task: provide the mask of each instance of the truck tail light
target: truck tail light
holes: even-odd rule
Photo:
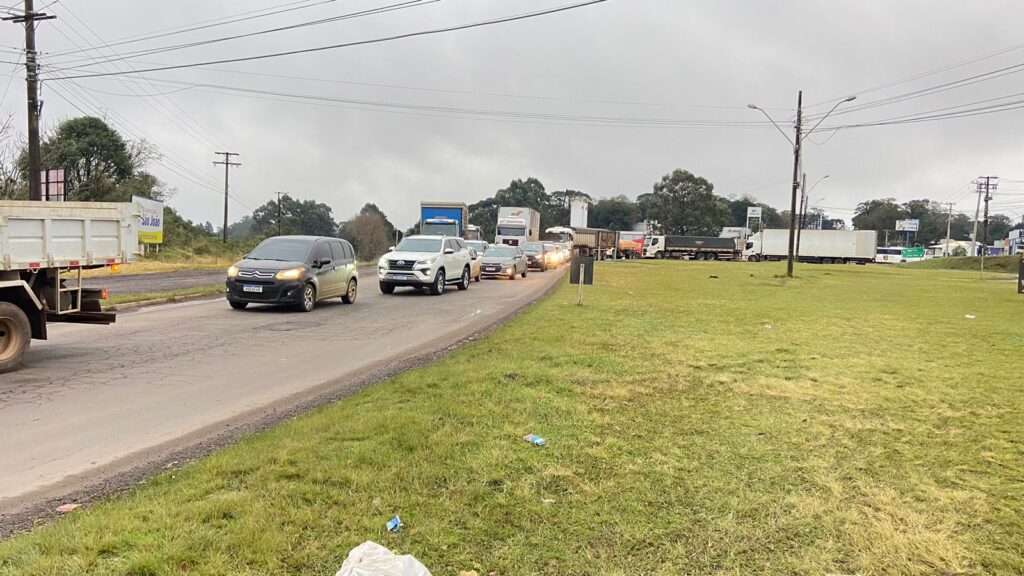
[[[103,288],[101,292],[101,299],[104,300],[108,300],[109,298],[109,293],[108,289]]]

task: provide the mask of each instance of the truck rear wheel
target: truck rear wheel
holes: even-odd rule
[[[0,373],[12,372],[20,367],[24,356],[28,351],[31,338],[31,329],[28,318],[18,306],[7,302],[0,302]]]

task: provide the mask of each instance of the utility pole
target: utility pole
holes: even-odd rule
[[[947,222],[947,232],[945,241],[945,245],[944,256],[948,257],[951,255],[949,249],[950,238],[951,232],[951,224],[953,204],[952,202],[948,203],[949,208]]]
[[[989,203],[992,198],[991,193],[992,188],[998,184],[993,184],[992,180],[999,177],[986,176],[984,178],[985,182],[984,187],[984,216],[982,238],[981,274],[984,275],[984,268],[985,260],[988,250],[988,237],[989,215]]]
[[[24,0],[24,14],[19,16],[4,17],[3,20],[23,24],[25,28],[25,40],[28,130],[29,196],[30,200],[38,201],[42,200],[41,181],[41,161],[39,129],[39,117],[41,105],[38,98],[38,74],[37,55],[35,39],[35,21],[56,19],[56,16],[34,12],[34,0]]]
[[[278,236],[282,236],[282,212],[281,197],[287,193],[283,192],[274,192],[277,196],[277,208],[278,214],[277,218],[278,222]]]
[[[788,250],[787,273],[787,277],[793,277],[795,249],[795,229],[797,214],[797,198],[800,185],[800,168],[802,133],[802,89],[798,94],[798,101],[795,131],[794,150],[794,160],[791,201],[791,218]]]
[[[236,162],[231,162],[231,157],[240,155],[238,153],[228,152],[214,152],[218,155],[223,155],[224,161],[216,161],[212,163],[215,165],[224,165],[225,172],[224,177],[224,202],[223,225],[223,242],[227,244],[228,237],[229,179],[229,168],[232,166],[241,166],[241,164]]]
[[[802,173],[801,178],[801,194],[799,226],[797,230],[796,249],[796,257],[799,258],[802,230],[806,225],[807,199],[806,173]]]
[[[976,207],[976,211],[973,230],[971,238],[972,240],[972,253],[968,256],[977,256],[977,245],[978,236],[977,238],[978,225],[980,214],[981,201],[984,190],[983,185],[980,178],[975,181],[978,194],[978,199]]]

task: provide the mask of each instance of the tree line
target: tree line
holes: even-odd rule
[[[744,227],[748,207],[761,207],[763,228],[788,228],[790,212],[777,210],[751,196],[727,197],[718,195],[712,182],[680,168],[667,174],[634,199],[624,195],[596,199],[582,191],[566,189],[548,192],[542,182],[534,177],[514,180],[491,196],[469,205],[470,222],[482,227],[485,238],[494,238],[499,206],[529,207],[540,212],[542,228],[569,224],[571,201],[581,199],[591,204],[588,226],[620,231],[632,230],[638,223],[649,222],[656,233],[717,236],[724,227]],[[285,195],[267,202],[228,227],[229,244],[225,246],[212,222],[193,223],[168,205],[165,215],[165,249],[193,254],[238,254],[267,237],[279,234],[339,236],[352,242],[361,260],[371,260],[382,254],[403,235],[375,203],[367,203],[353,217],[337,222],[330,205],[312,200],[298,200]],[[133,195],[164,201],[172,199],[176,191],[157,179],[146,168],[161,155],[150,142],[127,140],[100,118],[80,117],[64,121],[43,136],[41,150],[45,168],[64,168],[69,201],[128,202]],[[857,229],[877,229],[881,240],[886,230],[894,231],[897,220],[918,219],[922,223],[914,241],[918,244],[934,243],[945,237],[947,215],[939,203],[925,199],[898,204],[892,197],[861,202],[852,220]],[[13,142],[6,127],[0,122],[0,199],[27,199],[28,162],[24,142]],[[834,229],[844,228],[845,221],[811,208],[802,225]],[[1004,238],[1016,225],[1002,214],[990,216],[989,239]],[[952,217],[952,239],[967,239],[974,223],[966,216],[958,213]],[[416,224],[403,233],[416,233]]]

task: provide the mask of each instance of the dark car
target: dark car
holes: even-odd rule
[[[527,258],[528,267],[532,268],[536,268],[543,272],[547,270],[549,266],[550,253],[548,244],[541,242],[528,242],[521,247]]]
[[[318,301],[338,296],[347,304],[353,303],[357,297],[358,283],[354,250],[349,242],[336,238],[305,236],[280,236],[266,239],[240,261],[229,268],[226,282],[228,303],[235,309],[243,309],[250,303],[295,305],[300,311],[311,312]]]

